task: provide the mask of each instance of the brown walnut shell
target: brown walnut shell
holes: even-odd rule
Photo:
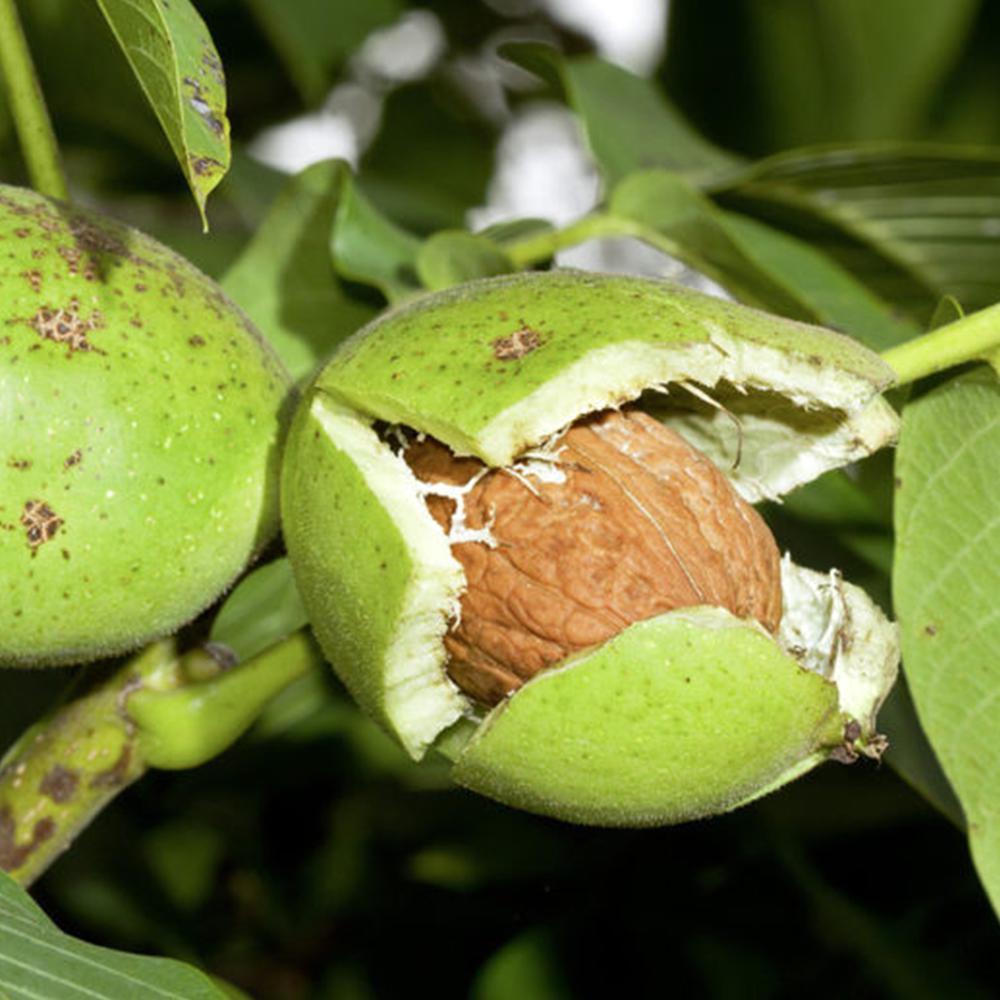
[[[470,486],[459,500],[426,492],[427,508],[446,532],[451,532],[459,501],[463,507],[462,529],[485,529],[487,541],[453,541],[452,552],[464,568],[468,584],[461,600],[461,614],[445,638],[450,676],[474,701],[493,706],[540,671],[575,652],[601,644],[635,622],[687,606],[721,606],[740,618],[754,618],[773,634],[779,628],[782,605],[779,552],[768,527],[754,509],[739,496],[719,469],[681,436],[639,410],[609,410],[579,420],[546,450],[546,458],[488,471],[477,458],[456,458],[448,448],[428,437],[410,442],[404,456],[417,478],[432,485]]]

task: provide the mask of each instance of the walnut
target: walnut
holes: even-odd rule
[[[688,606],[713,605],[758,622],[772,634],[779,628],[782,604],[779,552],[768,527],[710,460],[675,432],[638,410],[609,410],[579,420],[540,457],[490,471],[477,459],[456,457],[443,445],[427,437],[410,443],[403,454],[415,475],[429,485],[424,495],[431,514],[453,539],[452,550],[468,577],[459,619],[445,637],[449,675],[472,699],[494,706],[531,677],[575,652],[599,645],[635,622]],[[452,531],[458,501],[433,492],[434,484],[469,485],[462,497],[462,531]],[[470,528],[479,539],[462,541]]]

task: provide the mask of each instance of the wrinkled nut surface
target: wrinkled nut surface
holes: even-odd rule
[[[428,484],[425,496],[428,509],[452,540],[452,550],[468,577],[459,619],[445,637],[450,676],[465,693],[482,704],[494,705],[540,671],[571,654],[603,643],[633,623],[683,607],[705,605],[724,608],[740,618],[756,618],[769,632],[776,633],[781,617],[780,555],[768,527],[710,460],[673,431],[639,410],[611,411],[580,419],[541,456],[490,471],[476,458],[456,458],[448,448],[428,437],[410,443],[403,454],[417,478]],[[456,500],[446,495],[456,486],[468,487]],[[471,532],[480,538],[462,542]],[[436,496],[434,484],[445,484]]]

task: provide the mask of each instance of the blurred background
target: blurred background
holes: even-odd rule
[[[173,955],[217,972],[259,998],[390,997],[419,991],[487,1000],[599,996],[611,990],[640,996],[920,998],[996,997],[1000,980],[996,922],[969,862],[959,814],[941,812],[899,778],[891,764],[827,765],[805,780],[729,817],[672,829],[627,832],[580,829],[512,812],[451,788],[443,764],[414,765],[355,710],[331,675],[303,681],[280,698],[241,745],[194,773],[151,774],[124,795],[38,885],[38,900],[65,930],[115,947]],[[20,3],[76,197],[149,230],[220,278],[239,257],[289,175],[330,156],[348,160],[366,197],[387,217],[419,237],[447,228],[478,228],[528,217],[564,225],[599,204],[607,192],[570,85],[556,86],[503,57],[510,43],[544,42],[573,59],[596,56],[641,78],[709,143],[752,160],[799,147],[889,140],[984,148],[1000,141],[1000,6],[983,0],[433,0],[198,0],[226,69],[234,150],[233,169],[208,204],[212,233],[205,236],[166,141],[95,7],[73,0],[32,0]],[[878,552],[825,533],[803,508],[768,512],[780,541],[808,565],[837,565],[889,606],[884,532]],[[560,254],[559,263],[673,276],[721,292],[711,280],[638,243],[619,239],[591,242]],[[0,676],[0,733],[8,743],[55,696],[59,677]],[[11,184],[25,181],[9,119],[0,113],[0,175]],[[643,119],[608,92],[601,113],[641,133]],[[346,288],[371,311],[381,304],[375,290]],[[984,214],[984,239],[1000,236],[1000,219]]]

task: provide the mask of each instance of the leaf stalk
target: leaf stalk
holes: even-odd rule
[[[896,386],[902,386],[961,364],[979,360],[991,362],[995,370],[1000,363],[1000,304],[996,304],[968,315],[885,351],[881,356],[896,372]]]
[[[63,200],[68,199],[68,188],[51,122],[14,0],[0,0],[0,74],[3,80],[29,178],[32,185],[39,193]]]

